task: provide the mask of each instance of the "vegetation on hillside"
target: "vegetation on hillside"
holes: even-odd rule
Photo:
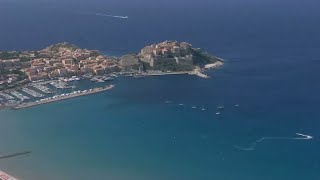
[[[20,53],[15,51],[10,52],[8,51],[2,51],[4,52],[0,52],[0,59],[5,60],[12,59],[16,59],[18,58]]]
[[[201,67],[207,64],[213,63],[219,60],[219,59],[212,55],[211,55],[208,53],[200,49],[194,49],[192,50],[193,58],[193,64]]]
[[[66,48],[71,50],[75,50],[79,48],[79,47],[76,46],[76,45],[66,42],[62,42],[64,43],[60,43],[52,45],[46,48],[46,50],[57,52],[58,52],[60,48]]]

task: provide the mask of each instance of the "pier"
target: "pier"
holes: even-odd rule
[[[200,71],[195,70],[195,71],[190,72],[189,74],[191,75],[195,75],[202,78],[210,78],[208,75],[204,74]]]
[[[15,98],[5,93],[0,92],[0,96],[2,96],[7,100],[14,100]]]
[[[34,97],[43,97],[44,95],[37,92],[33,90],[27,88],[23,88],[22,91]]]
[[[58,89],[64,89],[68,88],[68,84],[64,82],[60,81],[57,82],[55,81],[51,82],[50,84]]]
[[[211,78],[207,75],[202,73],[201,69],[199,68],[197,68],[192,71],[186,71],[170,72],[151,72],[143,73],[140,75],[145,76],[155,76],[172,75],[195,75],[202,78]],[[134,77],[134,75],[130,75],[130,77]]]
[[[29,97],[25,96],[20,93],[16,91],[14,91],[10,93],[15,96],[21,100],[22,101],[30,99]]]
[[[2,155],[1,154],[0,159],[12,158],[13,157],[19,156],[26,155],[31,153],[31,151],[23,151],[25,152],[11,153],[13,154]]]
[[[32,84],[31,86],[39,90],[44,93],[49,94],[53,92],[50,90],[51,89],[41,84]]]
[[[73,98],[77,97],[82,96],[93,94],[109,90],[115,87],[114,85],[109,85],[109,86],[97,88],[87,90],[79,91],[75,91],[71,93],[64,94],[58,95],[51,97],[39,100],[34,102],[22,103],[12,108],[15,109],[20,109],[27,108],[43,104],[51,103],[64,100]]]
[[[205,65],[205,67],[203,68],[207,69],[216,68],[223,65],[223,61],[224,60],[220,59],[222,61],[218,61],[214,63]]]

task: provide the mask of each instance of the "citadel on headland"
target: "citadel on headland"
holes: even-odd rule
[[[142,64],[144,65],[144,70],[148,70],[153,69],[151,70],[172,71],[185,71],[189,70],[189,71],[193,70],[197,66],[202,67],[207,64],[213,63],[219,61],[221,62],[222,60],[203,51],[199,49],[192,48],[192,45],[186,42],[169,41],[165,41],[160,43],[147,46],[142,49],[139,54],[135,55],[127,55],[121,58],[120,65],[125,67],[128,66],[132,66]]]
[[[139,77],[155,75],[184,74],[192,74],[207,78],[205,74],[201,73],[204,68],[216,67],[223,64],[222,60],[203,51],[201,49],[193,48],[192,45],[186,42],[169,41],[165,41],[160,43],[144,47],[139,53],[126,55],[119,57],[113,57],[104,55],[96,50],[81,49],[74,45],[67,43],[61,43],[53,45],[39,51],[0,51],[0,106],[8,107],[26,107],[27,102],[28,106],[56,101],[55,96],[59,99],[66,99],[70,96],[74,97],[92,93],[78,93],[79,90],[49,97],[47,95],[53,92],[52,88],[61,89],[66,89],[70,88],[74,89],[74,85],[67,84],[68,82],[81,80],[83,78],[92,78],[91,81],[96,82],[102,82],[109,81],[121,75],[126,76]],[[42,103],[29,103],[34,100]],[[83,90],[80,92],[85,92],[88,90]],[[101,92],[99,90],[92,92]]]

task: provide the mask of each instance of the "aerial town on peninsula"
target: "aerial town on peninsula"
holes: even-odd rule
[[[160,43],[144,47],[139,53],[126,55],[119,57],[114,57],[103,55],[97,50],[82,49],[72,44],[66,43],[61,43],[53,45],[39,51],[0,51],[0,107],[10,107],[18,109],[69,98],[99,92],[113,88],[115,86],[111,85],[101,88],[96,88],[74,91],[74,86],[69,83],[83,79],[88,79],[96,83],[110,81],[119,76],[128,76],[138,78],[153,75],[182,74],[191,74],[206,78],[207,76],[201,72],[205,68],[217,67],[223,64],[222,60],[205,52],[200,49],[193,48],[190,43],[173,41],[165,41]],[[57,89],[69,89],[65,93],[57,94]]]

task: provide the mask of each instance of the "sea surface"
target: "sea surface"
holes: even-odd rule
[[[65,41],[72,42],[83,48],[97,49],[109,55],[120,55],[137,51],[144,45],[169,39],[191,42],[195,47],[200,47],[224,59],[226,64],[219,69],[207,71],[211,78],[207,79],[186,75],[139,78],[120,78],[112,82],[117,87],[110,91],[16,111],[7,109],[0,111],[0,153],[8,153],[31,150],[30,155],[0,160],[0,169],[13,175],[22,180],[92,179],[115,180],[273,180],[320,180],[320,82],[320,45],[319,2],[311,0],[305,1],[290,0],[268,1],[239,0],[159,1],[136,0],[84,1],[41,0],[10,1],[0,0],[0,50],[21,50],[40,49],[53,43]],[[296,132],[312,136],[311,140],[297,139]],[[128,19],[115,18],[96,15],[101,13],[116,16],[128,16]],[[219,105],[225,106],[223,110],[216,110]],[[257,142],[261,137],[266,140]]]

